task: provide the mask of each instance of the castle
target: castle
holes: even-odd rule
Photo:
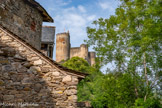
[[[62,33],[58,33],[56,36],[56,62],[66,61],[67,60],[73,57],[77,56],[86,60],[91,66],[95,64],[95,56],[96,58],[95,52],[89,52],[88,50],[88,46],[85,44],[81,44],[80,47],[71,47],[70,38],[70,34],[69,32],[66,32]]]

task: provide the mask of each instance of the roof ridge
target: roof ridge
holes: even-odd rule
[[[45,55],[40,51],[35,48],[25,41],[12,32],[6,28],[4,27],[0,24],[0,29],[1,29],[7,33],[8,33],[10,37],[11,36],[15,39],[16,39],[21,42],[26,46],[28,47],[37,53],[37,55],[38,55],[42,56],[40,57],[43,58],[47,61],[49,62],[57,68],[66,72],[66,71],[70,73],[78,75],[80,78],[84,78],[88,75],[90,74],[84,73],[70,69],[69,69],[65,67],[64,67],[55,61]]]

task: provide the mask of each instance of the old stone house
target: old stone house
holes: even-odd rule
[[[17,108],[24,106],[28,108],[32,107],[43,108],[76,108],[77,106],[76,101],[77,103],[77,84],[81,79],[85,78],[86,74],[71,70],[61,66],[50,58],[44,55],[40,50],[41,34],[42,22],[45,21],[49,22],[53,22],[53,20],[44,9],[40,4],[33,0],[0,0],[0,104],[1,107],[8,105],[12,107]]]

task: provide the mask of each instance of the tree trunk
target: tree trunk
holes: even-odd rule
[[[136,86],[135,89],[136,98],[138,98],[138,92]]]
[[[144,64],[145,74],[145,78],[147,87],[148,89],[148,81],[147,74],[146,61],[146,56],[144,51]],[[146,91],[146,94],[144,98],[144,102],[145,102],[147,97],[147,92],[149,91]]]

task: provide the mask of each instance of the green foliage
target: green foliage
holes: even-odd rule
[[[162,4],[160,0],[120,0],[121,4],[116,10],[115,15],[107,19],[100,18],[92,23],[96,26],[93,28],[87,26],[88,40],[84,41],[90,46],[93,46],[93,48],[96,52],[98,57],[97,59],[102,67],[108,64],[112,63],[116,66],[113,70],[109,68],[112,72],[120,72],[124,74],[122,75],[129,74],[134,82],[130,82],[135,91],[134,92],[133,101],[128,97],[129,102],[119,98],[119,100],[111,98],[115,100],[113,104],[115,106],[111,106],[111,99],[107,101],[108,96],[102,93],[100,98],[99,98],[94,102],[102,102],[103,106],[96,106],[100,108],[104,106],[111,107],[123,107],[122,105],[126,105],[125,103],[129,103],[127,105],[132,105],[133,102],[137,97],[136,104],[143,104],[139,107],[143,106],[152,107],[154,100],[150,101],[150,97],[152,97],[156,92],[160,99],[155,102],[157,102],[161,99],[160,94],[161,85],[160,85],[162,62],[161,55],[162,37],[161,35],[162,31],[161,27],[162,23],[162,14],[161,12],[162,8]],[[111,79],[112,82],[115,86],[119,84],[115,80]],[[109,94],[114,89],[112,85],[110,87],[110,91],[105,92]],[[123,83],[121,90],[128,86]],[[120,106],[120,101],[124,101],[123,104]],[[125,80],[119,78],[121,83]],[[106,85],[103,87],[107,87],[110,85]],[[117,94],[111,94],[115,96]],[[105,83],[103,81],[102,85]],[[145,105],[148,103],[150,105]],[[120,94],[120,91],[117,92]]]
[[[162,26],[162,11],[162,5],[161,0],[120,0],[121,4],[116,10],[115,15],[107,19],[100,18],[92,23],[95,27],[93,28],[87,27],[88,39],[86,42],[89,46],[93,46],[93,49],[97,52],[96,66],[92,67],[83,59],[76,57],[73,58],[62,64],[68,68],[91,74],[87,78],[81,81],[78,86],[78,101],[90,101],[94,108],[161,108],[160,102],[162,98],[160,93],[161,87],[160,80],[162,76],[161,75],[162,61],[161,57],[162,39],[161,32],[162,34],[161,24]],[[108,68],[107,74],[105,75],[100,72],[99,68],[111,63],[113,63],[115,68]]]
[[[140,81],[136,82],[133,76],[131,74],[127,73],[124,74],[120,72],[110,73],[105,75],[100,72],[99,70],[94,67],[89,66],[89,64],[83,59],[78,57],[74,57],[64,63],[63,65],[74,70],[76,69],[76,70],[84,72],[91,74],[88,76],[78,84],[78,92],[77,97],[78,95],[78,101],[90,101],[92,106],[95,108],[141,108],[161,108],[159,107],[160,105],[159,100],[154,98],[149,98],[145,103],[143,98],[139,98],[137,99],[135,93],[135,81],[136,83],[136,85],[141,85],[137,87],[139,87],[139,90],[143,91],[144,85],[141,84],[141,81]],[[141,96],[142,97],[143,95],[142,91],[141,94],[139,92],[139,97]],[[142,78],[139,76],[137,76],[138,79]],[[79,67],[84,67],[84,69]]]
[[[89,72],[89,67],[90,67],[87,61],[82,58],[76,57],[74,57],[72,58],[66,62],[62,64],[64,65],[62,66],[68,67],[70,69],[76,70],[82,72]]]
[[[160,100],[154,97],[151,97],[148,99],[147,100],[145,103],[144,100],[142,98],[138,98],[135,102],[135,108],[162,108],[162,106],[159,101]]]
[[[95,108],[127,108],[131,107],[135,101],[136,97],[135,99],[134,86],[134,82],[132,77],[128,74],[117,73],[113,74],[112,73],[105,75],[101,81],[100,85],[98,87],[100,88],[100,92],[97,91],[94,100],[93,99],[92,104],[94,107]]]

